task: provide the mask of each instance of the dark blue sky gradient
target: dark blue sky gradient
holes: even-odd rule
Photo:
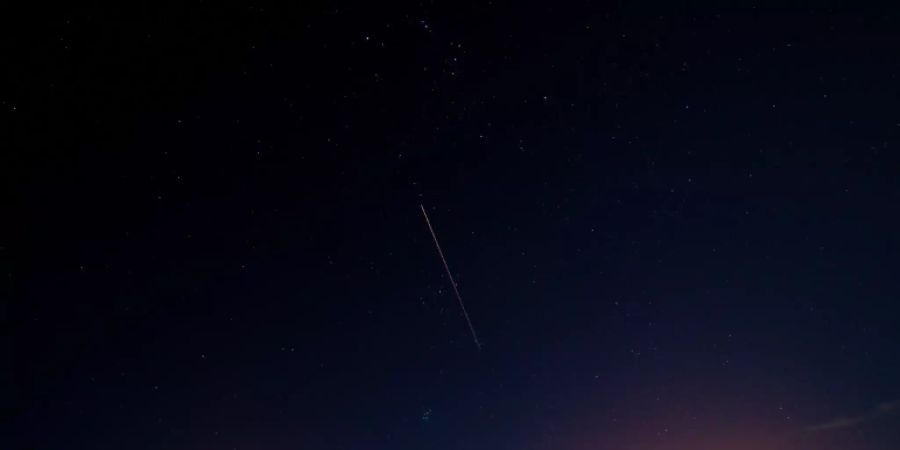
[[[188,1],[171,7],[94,6],[8,15],[28,29],[7,39],[10,92],[0,97],[6,141],[2,164],[10,206],[0,245],[11,296],[2,305],[8,363],[3,366],[3,448],[20,449],[673,449],[890,449],[900,444],[900,330],[897,326],[900,264],[900,157],[900,28],[896,11],[846,8],[663,6],[646,3],[421,3],[389,6],[316,3],[294,8],[253,2],[223,6]],[[425,204],[485,349],[476,351],[418,208]]]

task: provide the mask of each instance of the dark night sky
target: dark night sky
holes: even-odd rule
[[[0,306],[0,449],[146,449],[725,450],[770,449],[875,450],[900,448],[900,83],[900,16],[896,11],[832,6],[733,7],[622,1],[606,4],[585,2],[297,3],[305,6],[190,1],[168,6],[69,6],[27,11],[4,7],[0,137],[2,200],[0,256],[5,280]],[[419,210],[425,204],[485,349],[476,350]]]

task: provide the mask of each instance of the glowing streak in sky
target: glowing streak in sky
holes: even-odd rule
[[[457,299],[472,336],[475,344],[479,351],[481,350],[481,346],[472,323],[458,289],[457,283],[455,281],[450,270],[446,259],[443,253],[437,237],[430,221],[424,206],[420,204],[420,207],[442,263],[450,280],[452,287]]]

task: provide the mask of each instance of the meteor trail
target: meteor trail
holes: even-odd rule
[[[481,346],[458,289],[457,284],[453,277],[434,230],[424,207],[421,203],[420,208],[432,237],[438,253],[448,276],[450,282],[470,331],[475,344],[479,351],[481,350]]]

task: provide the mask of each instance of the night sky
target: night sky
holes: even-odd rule
[[[749,6],[627,1],[613,2],[242,2],[188,1],[137,7],[131,3],[3,9],[0,105],[0,269],[0,449],[471,450],[875,450],[900,448],[900,71],[900,14],[894,10],[778,2]],[[418,205],[425,206],[483,348],[476,347]]]

